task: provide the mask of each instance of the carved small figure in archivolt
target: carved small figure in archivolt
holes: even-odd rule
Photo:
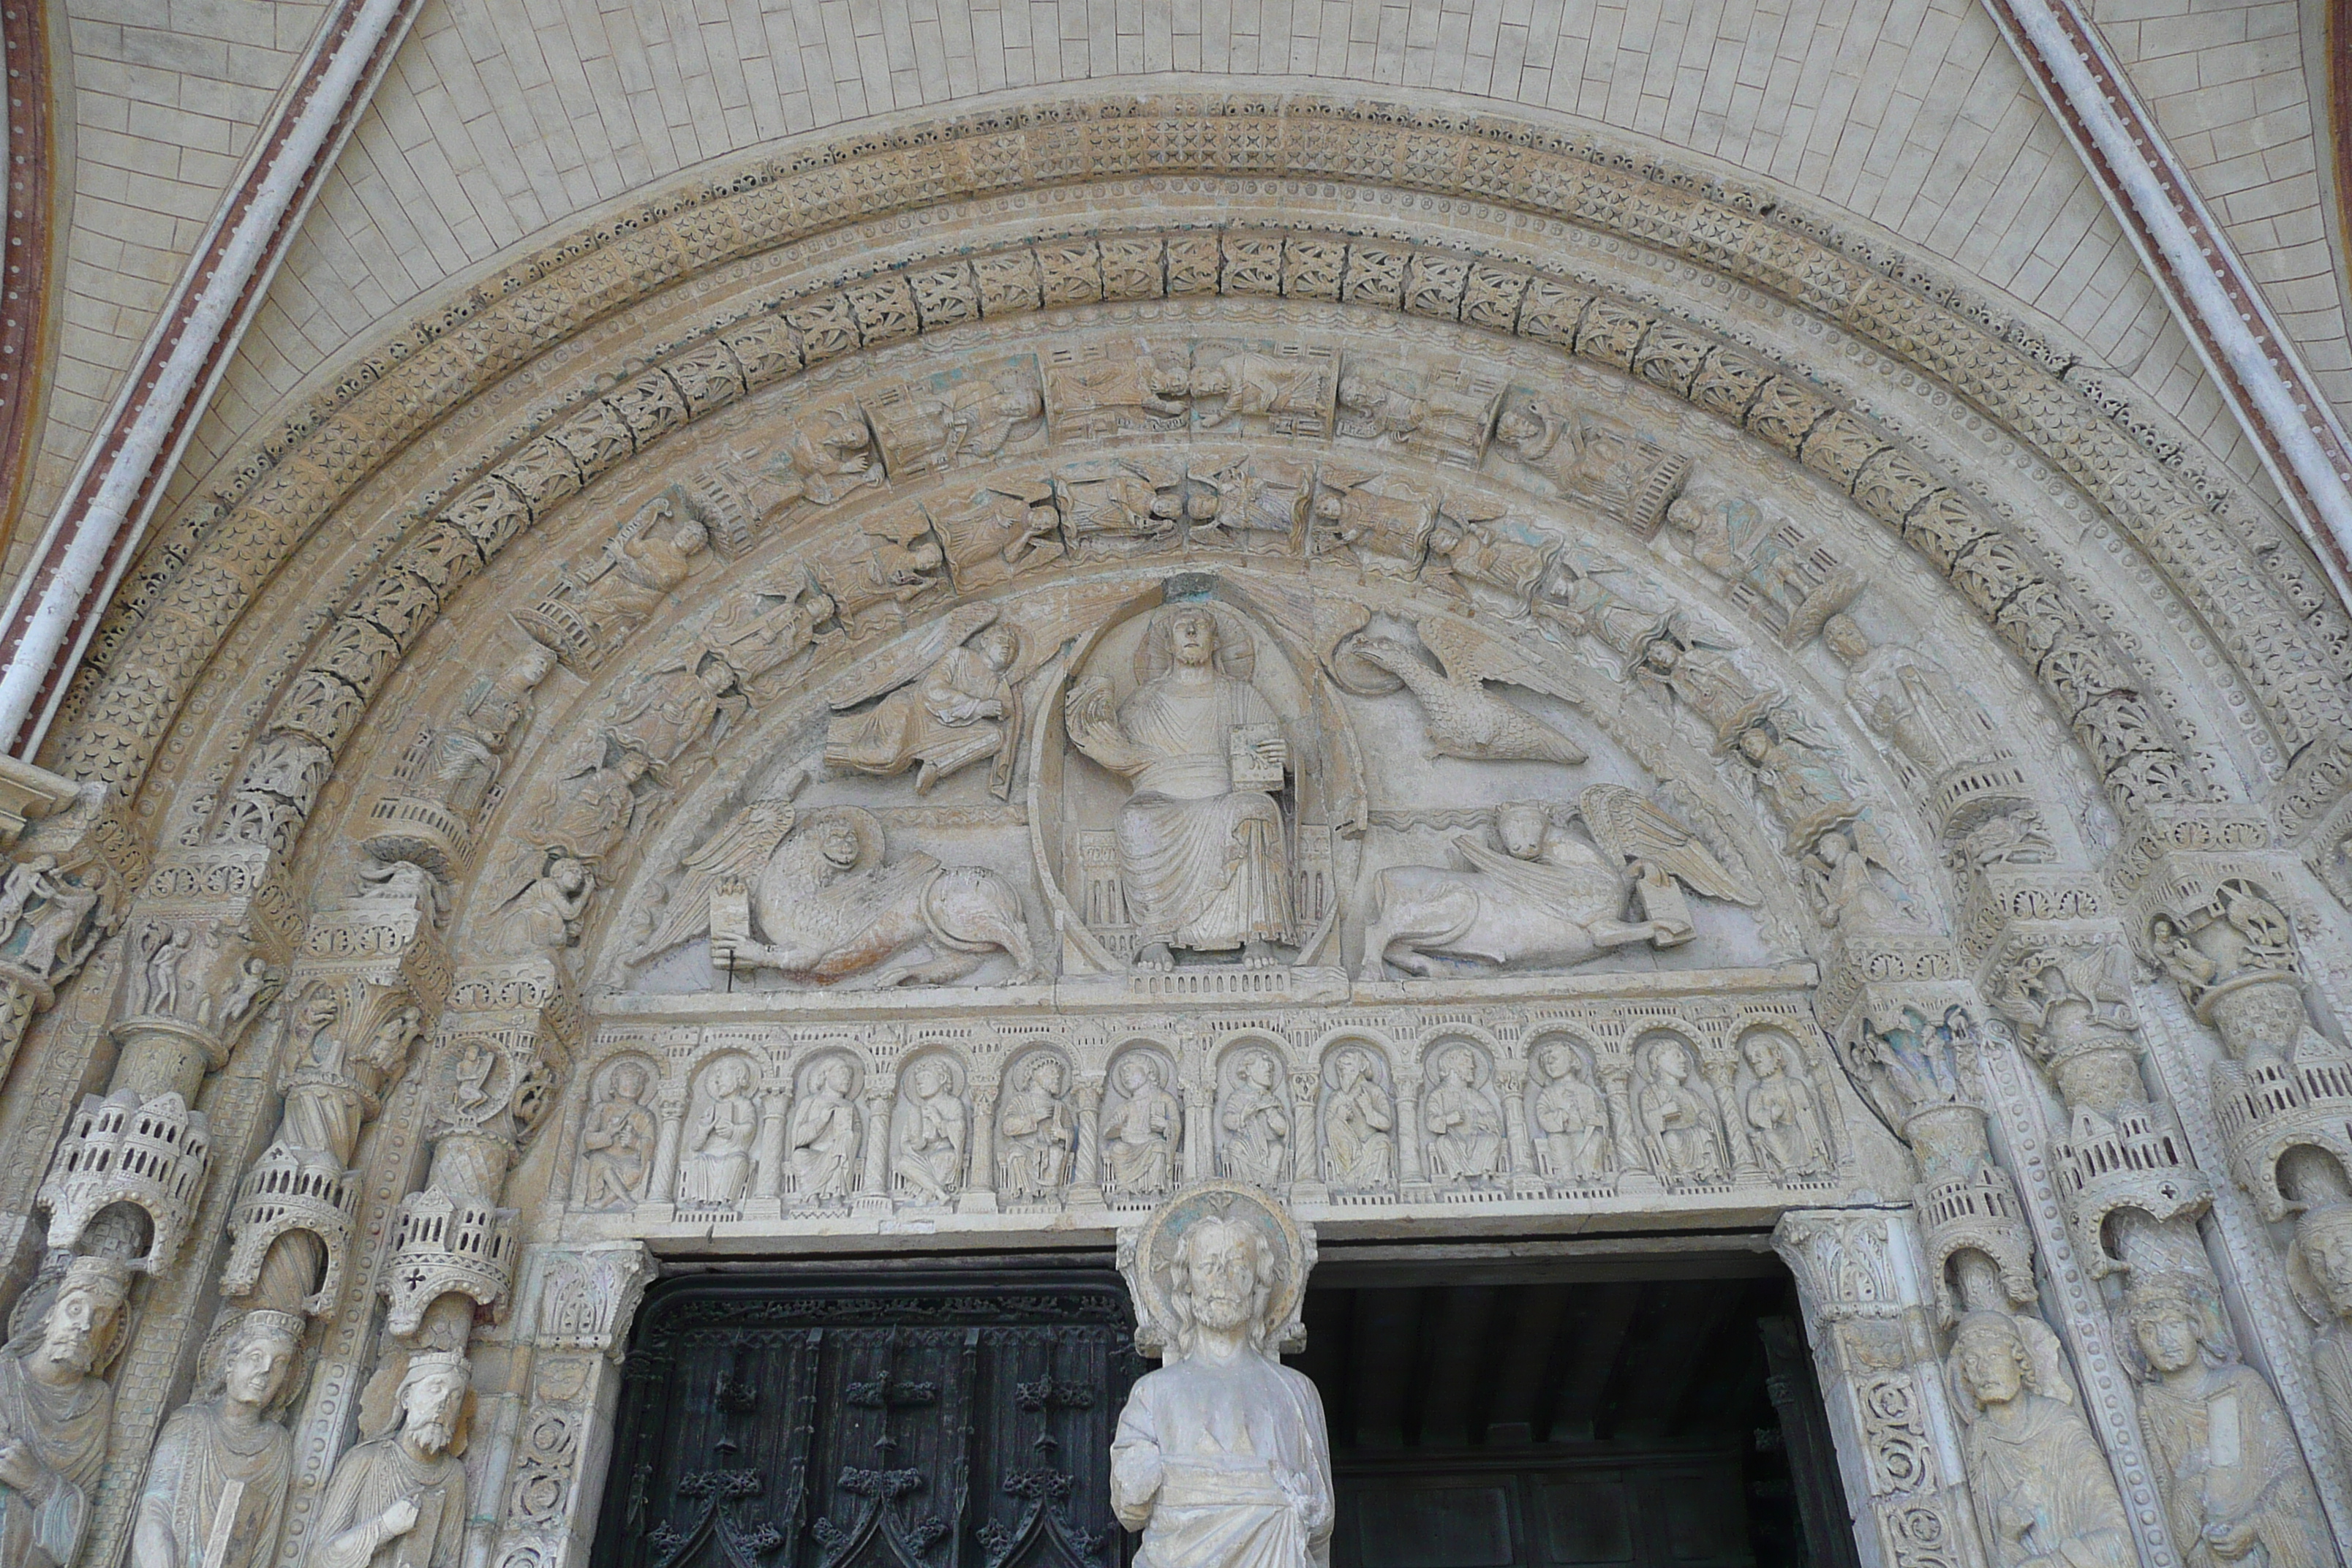
[[[530,637],[583,672],[591,670],[698,569],[709,555],[710,535],[682,488],[672,485],[643,504],[608,539],[590,563],[576,574],[567,567],[551,591],[535,605],[512,612],[515,624]]]
[[[1145,1534],[1139,1560],[1151,1568],[1311,1568],[1327,1564],[1335,1514],[1326,1426],[1318,1393],[1307,1376],[1280,1363],[1279,1354],[1304,1345],[1297,1313],[1314,1257],[1313,1240],[1281,1206],[1249,1185],[1203,1182],[1179,1192],[1143,1226],[1119,1236],[1119,1264],[1137,1306],[1139,1348],[1163,1363],[1135,1384],[1122,1411],[1111,1452],[1111,1503],[1122,1525]]]
[[[1256,651],[1239,619],[1203,604],[1180,604],[1159,613],[1138,648],[1139,685],[1114,710],[1112,687],[1098,676],[1082,680],[1069,699],[1067,730],[1075,747],[1131,784],[1131,794],[1118,816],[1119,879],[1140,937],[1135,964],[1144,970],[1171,970],[1178,950],[1203,952],[1240,952],[1247,966],[1270,967],[1282,962],[1276,945],[1295,942],[1287,832],[1276,799],[1291,760],[1282,717],[1251,680]]]
[[[782,801],[768,800],[746,807],[688,859],[653,936],[633,957],[638,963],[708,931],[715,964],[723,969],[772,969],[802,984],[825,985],[857,977],[875,986],[950,984],[969,977],[999,952],[1012,960],[1013,984],[1034,977],[1036,969],[1019,896],[998,874],[982,868],[944,866],[925,852],[886,861],[883,830],[872,814],[856,806],[832,806],[802,813]]]
[[[1437,974],[1446,960],[1504,970],[1566,968],[1634,942],[1667,948],[1691,940],[1696,930],[1683,889],[1750,907],[1760,896],[1721,865],[1694,832],[1623,784],[1594,784],[1581,792],[1577,809],[1599,847],[1571,838],[1552,821],[1552,808],[1541,803],[1517,803],[1498,808],[1495,819],[1500,851],[1467,834],[1456,837],[1454,845],[1470,869],[1414,866],[1387,868],[1374,876],[1363,945],[1362,978],[1382,980],[1391,962],[1418,976]],[[1626,919],[1629,899],[1640,901],[1641,918]]]

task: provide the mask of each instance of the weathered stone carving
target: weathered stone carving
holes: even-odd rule
[[[1538,1170],[1553,1182],[1573,1185],[1597,1184],[1609,1180],[1613,1169],[1609,1108],[1602,1093],[1592,1082],[1592,1068],[1580,1047],[1561,1037],[1540,1040],[1534,1050],[1535,1073],[1530,1079],[1530,1116]]]
[[[1177,951],[1220,952],[1240,949],[1244,966],[1270,967],[1282,962],[1276,945],[1297,941],[1285,824],[1275,797],[1291,763],[1283,719],[1250,679],[1257,656],[1251,634],[1233,612],[1201,603],[1177,605],[1157,614],[1138,647],[1138,686],[1114,710],[1112,687],[1098,676],[1083,680],[1069,697],[1067,728],[1072,743],[1093,761],[1130,782],[1132,794],[1118,816],[1118,852],[1120,884],[1140,939],[1134,962],[1140,970],[1172,969]]]
[[[1223,1175],[1275,1191],[1289,1177],[1292,1116],[1281,1090],[1282,1067],[1271,1050],[1253,1046],[1232,1055],[1222,1071],[1217,1119],[1219,1163]]]
[[[497,786],[508,748],[529,729],[534,708],[534,691],[556,666],[556,654],[534,642],[499,675],[477,678],[445,721],[423,731],[395,774],[394,787],[372,806],[363,849],[380,862],[411,860],[446,877],[463,866],[471,854],[473,831]]]
[[[730,1211],[739,1204],[749,1184],[759,1118],[752,1092],[754,1073],[751,1063],[741,1057],[723,1058],[706,1070],[698,1085],[681,1148],[677,1196],[679,1209]]]
[[[890,1159],[895,1189],[903,1200],[937,1206],[952,1203],[964,1185],[968,1145],[971,1140],[971,1112],[961,1085],[957,1063],[944,1055],[931,1055],[914,1061],[902,1072],[900,1090],[890,1117]]]
[[[1996,1568],[2032,1568],[2054,1562],[2088,1568],[2128,1568],[2137,1561],[2125,1512],[2104,1456],[2078,1409],[2055,1337],[2038,1319],[1984,1310],[1969,1311],[1957,1327],[1949,1363],[1954,1395],[1967,1426],[1966,1456],[1990,1560]]]
[[[1064,1059],[1049,1051],[1035,1051],[1016,1064],[1006,1075],[997,1107],[998,1194],[1003,1201],[1032,1204],[1058,1197],[1070,1180],[1078,1131],[1078,1114],[1068,1092],[1068,1068]]]
[[[1507,1174],[1508,1152],[1505,1140],[1505,1116],[1491,1087],[1494,1068],[1479,1050],[1466,1044],[1441,1045],[1433,1057],[1432,1082],[1421,1098],[1422,1124],[1426,1139],[1425,1169],[1431,1181],[1446,1185],[1468,1186],[1493,1184]]]
[[[1546,395],[1514,387],[1507,397],[1496,421],[1492,450],[1549,492],[1592,506],[1645,537],[1654,532],[1691,470],[1691,458],[1672,452],[1616,425],[1559,407]]]
[[[396,1378],[389,1421],[339,1459],[320,1506],[308,1561],[310,1568],[457,1568],[465,1534],[467,1484],[461,1456],[466,1445],[471,1371],[463,1352],[427,1352],[395,1359],[378,1371],[377,1379]]]
[[[1246,1185],[1212,1182],[1180,1191],[1138,1231],[1121,1233],[1120,1264],[1138,1308],[1139,1346],[1164,1363],[1136,1384],[1121,1414],[1111,1456],[1113,1508],[1123,1525],[1144,1533],[1144,1553],[1168,1568],[1294,1568],[1324,1559],[1335,1518],[1328,1447],[1319,1396],[1306,1375],[1279,1364],[1278,1353],[1299,1340],[1295,1316],[1314,1257],[1312,1242],[1280,1207]],[[1229,1457],[1235,1420],[1244,1423],[1256,1447],[1243,1463]]]
[[[1037,972],[1019,895],[1002,878],[982,868],[947,867],[922,852],[886,863],[883,827],[870,812],[845,805],[801,813],[781,800],[751,804],[690,857],[651,940],[636,951],[639,962],[707,930],[715,964],[722,970],[776,970],[799,985],[825,985],[856,977],[873,986],[949,984],[969,977],[994,953],[1003,952],[1015,966],[1011,983],[1025,982]]]
[[[942,542],[949,571],[958,589],[966,595],[984,591],[1049,565],[1067,553],[1058,490],[1051,475],[1002,476],[994,483],[954,501],[929,503],[928,513],[934,530]]]
[[[582,1132],[582,1204],[593,1210],[625,1209],[646,1199],[657,1144],[658,1124],[652,1104],[655,1079],[651,1065],[640,1059],[625,1058],[608,1066],[600,1076]]]
[[[2126,1318],[2132,1364],[2140,1381],[2140,1420],[2156,1457],[2173,1539],[2188,1563],[2321,1565],[2331,1560],[2327,1527],[2286,1414],[2263,1377],[2242,1363],[2209,1283],[2143,1271],[2132,1279]]]
[[[1409,689],[1423,711],[1428,750],[1433,754],[1477,761],[1533,760],[1571,765],[1586,762],[1588,754],[1559,731],[1486,689],[1489,684],[1513,684],[1574,703],[1581,695],[1546,671],[1538,662],[1504,643],[1443,617],[1429,616],[1412,621],[1422,647],[1441,667],[1433,671],[1421,651],[1396,638],[1357,632],[1332,648],[1328,662],[1342,689],[1365,696]]]
[[[1740,1040],[1740,1049],[1752,1076],[1740,1099],[1754,1147],[1769,1172],[1785,1181],[1827,1174],[1834,1160],[1820,1104],[1801,1072],[1802,1058],[1794,1040],[1779,1031],[1767,1028],[1751,1031]]]
[[[864,407],[883,466],[894,482],[1020,451],[1041,444],[1045,415],[1041,381],[1034,356],[1023,355],[1008,361],[960,367],[906,386],[889,388],[865,400]]]
[[[1336,1194],[1381,1194],[1394,1189],[1396,1101],[1386,1083],[1384,1060],[1368,1046],[1345,1046],[1328,1056],[1322,1091],[1324,1178]]]
[[[1116,1197],[1156,1196],[1166,1193],[1175,1184],[1177,1147],[1183,1131],[1183,1109],[1177,1097],[1168,1089],[1168,1070],[1159,1058],[1146,1050],[1131,1050],[1114,1062],[1110,1074],[1111,1092],[1106,1098],[1101,1118],[1103,1174],[1107,1192]]]
[[[789,1157],[793,1174],[793,1194],[803,1202],[824,1205],[845,1204],[857,1182],[861,1124],[856,1100],[856,1076],[853,1063],[837,1056],[818,1058],[804,1070],[803,1089],[793,1104],[789,1134]]]
[[[1704,1082],[1693,1082],[1696,1067],[1690,1044],[1672,1035],[1643,1041],[1635,1053],[1640,1085],[1635,1102],[1651,1171],[1671,1185],[1703,1184],[1725,1181],[1729,1175],[1723,1116]]]
[[[90,1499],[108,1446],[114,1394],[100,1373],[114,1356],[131,1275],[121,1263],[98,1256],[72,1258],[44,1312],[0,1350],[0,1561],[30,1568],[63,1568],[75,1561],[89,1521]]]
[[[973,763],[990,761],[990,791],[1002,800],[1010,793],[1015,749],[1023,732],[1023,710],[1018,690],[1023,639],[1017,627],[998,620],[994,607],[971,606],[951,614],[927,637],[905,647],[859,682],[828,699],[839,715],[828,721],[821,764],[834,773],[894,776],[914,768],[916,795],[928,795],[936,784]]]
[[[1799,647],[1822,631],[1825,622],[1851,605],[1867,584],[1864,577],[1840,563],[1832,553],[1792,522],[1771,516],[1754,500],[1711,490],[1703,494],[1687,490],[1665,508],[1664,524],[1681,535],[1691,556],[1725,584],[1732,601],[1770,626],[1786,647]]]
[[[519,957],[563,950],[577,942],[595,887],[595,874],[589,862],[557,849],[546,852],[541,868],[496,911],[497,928],[488,943],[491,957]]]
[[[534,605],[513,611],[515,622],[526,635],[583,675],[594,671],[635,629],[643,625],[667,595],[698,571],[710,555],[710,538],[703,518],[682,487],[672,485],[644,503],[614,531],[588,564],[563,570],[554,585]]]
[[[131,1536],[131,1568],[247,1568],[274,1547],[292,1458],[292,1439],[283,1425],[266,1417],[287,1383],[300,1347],[304,1321],[300,1317],[264,1309],[240,1318],[221,1349],[216,1388],[206,1399],[183,1406],[166,1421],[149,1462]]]
[[[1439,971],[1438,960],[1461,959],[1507,970],[1570,967],[1631,942],[1674,947],[1696,934],[1682,888],[1746,906],[1759,901],[1757,892],[1723,868],[1692,831],[1624,785],[1588,785],[1570,816],[1583,819],[1599,848],[1571,838],[1554,823],[1551,806],[1522,802],[1497,808],[1495,821],[1500,853],[1467,834],[1454,840],[1470,871],[1432,867],[1391,867],[1375,874],[1363,942],[1362,976],[1381,979],[1390,962],[1424,977]],[[1627,919],[1629,900],[1639,901],[1640,918]]]
[[[715,744],[750,706],[736,669],[722,653],[697,645],[639,675],[620,691],[605,721],[605,728],[619,746],[646,757],[656,779],[667,779],[673,765],[706,738]]]

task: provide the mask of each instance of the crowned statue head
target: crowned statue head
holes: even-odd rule
[[[1171,1362],[1190,1357],[1210,1342],[1243,1347],[1269,1360],[1304,1346],[1300,1316],[1306,1279],[1316,1258],[1312,1236],[1278,1201],[1253,1184],[1221,1180],[1192,1184],[1171,1196],[1143,1225],[1120,1235],[1119,1263],[1137,1309],[1139,1350]]]
[[[131,1281],[129,1266],[110,1258],[86,1254],[71,1259],[48,1304],[29,1331],[22,1333],[9,1345],[7,1352],[23,1358],[28,1374],[39,1382],[58,1386],[71,1385],[103,1367],[110,1359],[119,1336]]]

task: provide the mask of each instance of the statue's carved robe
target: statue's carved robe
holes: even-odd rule
[[[467,1484],[462,1461],[446,1453],[421,1461],[409,1455],[396,1434],[358,1446],[344,1456],[330,1481],[313,1540],[308,1568],[456,1568],[463,1552]],[[344,1540],[402,1496],[414,1498],[419,1514],[410,1531],[368,1549],[365,1531]]]
[[[1232,777],[1231,742],[1237,728],[1278,725],[1276,714],[1250,683],[1221,675],[1207,682],[1183,682],[1171,674],[1143,685],[1118,708],[1119,725],[1134,744],[1156,756],[1134,775],[1134,791],[1118,817],[1117,837],[1121,879],[1141,941],[1198,952],[1231,951],[1250,939],[1286,942],[1294,934],[1284,825],[1276,800],[1262,791],[1235,788]]]
[[[79,1549],[88,1517],[89,1493],[105,1458],[111,1408],[111,1389],[101,1379],[87,1376],[70,1389],[51,1389],[28,1376],[21,1355],[0,1355],[0,1442],[22,1439],[44,1471],[45,1485],[37,1496],[0,1484],[0,1561],[13,1568],[42,1568],[70,1562]]]
[[[1245,1352],[1223,1363],[1194,1357],[1176,1361],[1138,1381],[1122,1413],[1112,1447],[1112,1502],[1122,1525],[1145,1531],[1138,1568],[1328,1568],[1334,1515],[1327,1433],[1319,1397],[1308,1378],[1265,1357]]]
[[[275,1547],[290,1464],[291,1439],[284,1426],[257,1420],[240,1432],[225,1422],[215,1402],[186,1405],[168,1418],[152,1455],[140,1504],[132,1568],[247,1568],[260,1552]],[[171,1556],[150,1555],[148,1545],[169,1539]],[[226,1520],[218,1562],[213,1562],[213,1543]],[[226,1507],[234,1487],[233,1512]]]
[[[1987,1545],[1993,1568],[2011,1568],[2047,1557],[2073,1568],[2132,1568],[2138,1559],[2106,1460],[2082,1418],[2071,1406],[2042,1394],[2024,1391],[2018,1395],[2019,1414],[1998,1426],[1990,1415],[1980,1415],[1967,1434],[1968,1470],[1989,1525]]]
[[[2238,1563],[2266,1560],[2267,1568],[2318,1568],[2330,1560],[2325,1522],[2285,1412],[2260,1375],[2242,1363],[2205,1369],[2193,1389],[2178,1390],[2170,1380],[2151,1383],[2140,1391],[2142,1424],[2159,1456],[2175,1546],[2190,1568],[2228,1568]],[[2201,1535],[2206,1525],[2215,1521],[2252,1526],[2255,1556],[2220,1558]]]

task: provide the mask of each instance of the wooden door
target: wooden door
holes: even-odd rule
[[[1108,1510],[1108,1447],[1129,1388],[1142,1371],[1124,1287],[1107,1270],[905,1273],[877,1269],[862,1279],[723,1278],[675,1281],[649,1296],[629,1353],[593,1568],[1125,1568],[1128,1542]]]

